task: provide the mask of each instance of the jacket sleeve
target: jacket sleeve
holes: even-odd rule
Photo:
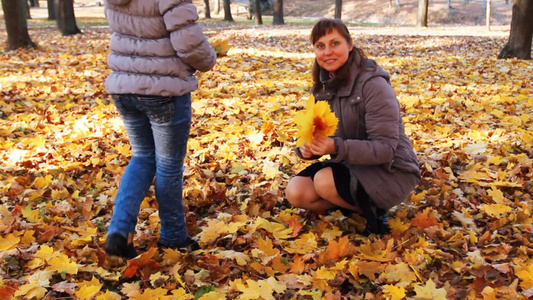
[[[170,38],[172,45],[176,52],[178,57],[193,68],[204,72],[209,70],[216,64],[216,53],[209,43],[206,37],[203,33],[201,26],[197,23],[198,17],[196,7],[192,4],[190,0],[160,0],[160,9],[164,19],[165,25],[170,34]]]
[[[338,152],[334,160],[339,162],[345,160],[350,164],[365,165],[370,165],[391,164],[399,141],[401,120],[400,107],[394,91],[388,82],[383,77],[376,77],[367,81],[363,89],[363,96],[365,100],[365,120],[367,135],[367,140],[362,140],[352,139],[344,140],[338,137],[334,138]]]

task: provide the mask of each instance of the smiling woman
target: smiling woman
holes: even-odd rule
[[[406,200],[420,180],[420,174],[417,159],[409,139],[406,135],[400,113],[400,107],[389,81],[389,75],[374,61],[367,58],[361,49],[355,47],[347,27],[340,20],[324,19],[316,23],[311,32],[311,42],[314,48],[316,58],[313,68],[313,77],[314,85],[312,89],[315,99],[327,101],[339,122],[337,129],[330,137],[317,135],[304,144],[298,143],[297,154],[304,159],[317,159],[326,155],[331,159],[316,162],[297,174],[288,184],[286,190],[287,200],[295,206],[323,213],[330,209],[341,208],[362,214],[366,220],[366,228],[363,234],[383,234],[389,231],[387,210]]]

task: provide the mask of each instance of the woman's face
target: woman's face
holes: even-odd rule
[[[324,69],[330,72],[336,72],[339,68],[345,64],[353,47],[353,44],[348,42],[334,27],[331,32],[321,37],[315,42],[314,47],[317,63]]]

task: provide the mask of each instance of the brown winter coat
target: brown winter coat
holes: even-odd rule
[[[198,82],[194,75],[196,70],[207,71],[213,67],[216,61],[216,55],[202,31],[201,26],[197,23],[198,17],[196,7],[188,0],[105,0],[105,12],[112,32],[110,47],[112,52],[108,55],[108,65],[114,71],[106,78],[106,91],[111,94],[138,94],[145,95],[178,96],[197,90]]]
[[[400,106],[394,91],[389,82],[389,75],[372,60],[367,60],[367,66],[375,69],[375,71],[365,71],[358,67],[360,57],[356,56],[350,68],[350,76],[336,91],[332,90],[313,91],[317,101],[329,93],[332,97],[328,101],[339,122],[334,138],[338,154],[332,156],[332,161],[344,163],[359,181],[376,205],[384,209],[388,209],[406,200],[419,181],[421,175],[418,163],[410,141],[405,133],[400,111]]]

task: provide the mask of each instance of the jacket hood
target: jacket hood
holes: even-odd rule
[[[128,4],[131,0],[107,0],[110,4],[118,6],[124,5]]]

